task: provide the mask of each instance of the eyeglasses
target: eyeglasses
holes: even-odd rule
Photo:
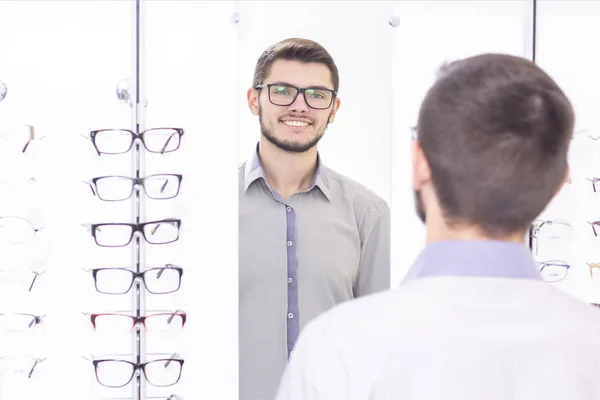
[[[31,378],[37,366],[41,363],[47,359],[45,358],[38,358],[30,356],[20,356],[16,357],[0,357],[0,375],[4,377],[11,375],[21,375],[25,374],[29,380]]]
[[[30,293],[38,277],[46,271],[32,271],[18,270],[0,269],[0,292],[4,293],[7,292],[14,292],[16,288],[24,287]]]
[[[147,331],[154,332],[171,333],[179,331],[183,328],[187,319],[186,313],[180,309],[174,312],[158,312],[143,316],[138,317],[133,315],[122,313],[83,313],[88,316],[95,331],[99,333],[126,333],[130,332],[137,326],[143,326]]]
[[[148,244],[166,244],[174,242],[179,239],[179,233],[181,225],[181,219],[162,219],[164,220],[151,221],[138,224],[132,223],[113,223],[81,224],[92,232],[91,234],[94,238],[97,245],[103,247],[123,247],[129,245],[135,233],[140,232]]]
[[[9,129],[0,131],[0,143],[2,143],[2,148],[6,148],[12,151],[18,151],[24,154],[32,142],[36,141],[40,141],[47,136],[43,136],[36,138],[34,126],[28,125],[22,125]]]
[[[95,149],[99,155],[104,154],[123,154],[128,152],[132,147],[133,143],[137,140],[141,141],[145,149],[149,152],[162,154],[176,151],[180,146],[181,138],[184,134],[184,130],[180,128],[152,128],[139,133],[134,132],[126,129],[104,129],[91,131],[89,136]]]
[[[587,263],[588,267],[589,265],[590,277],[594,278],[592,277],[594,277],[593,269],[595,268],[600,269],[600,263]]]
[[[8,313],[4,314],[0,314],[0,333],[24,333],[38,325],[42,323],[44,315],[40,316],[31,314],[21,313]]]
[[[133,193],[134,188],[138,185],[143,187],[147,196],[152,199],[170,199],[176,197],[179,192],[182,179],[182,175],[178,174],[156,174],[140,178],[135,178],[123,176],[108,176],[96,177],[85,183],[89,185],[93,194],[103,201],[121,201],[130,198]]]
[[[593,190],[595,194],[596,192],[596,188],[595,184],[600,181],[600,178],[595,177],[593,178],[587,178],[592,184],[593,186]]]
[[[571,223],[567,220],[563,219],[557,219],[553,220],[535,220],[532,225],[530,230],[530,234],[531,244],[534,245],[535,254],[538,254],[538,241],[541,229],[545,226],[558,226],[571,228],[572,227]]]
[[[0,244],[5,243],[13,245],[20,244],[24,244],[30,242],[42,228],[40,227],[36,227],[28,220],[24,218],[15,216],[0,216]]]
[[[312,108],[321,110],[330,108],[337,93],[333,90],[322,87],[299,88],[291,85],[272,83],[274,84],[259,85],[254,88],[261,89],[267,88],[269,101],[274,105],[283,106],[289,106],[295,102],[299,94],[302,94],[307,105]]]
[[[157,387],[166,387],[174,385],[179,381],[181,374],[184,361],[176,352],[170,356],[142,363],[136,363],[129,361],[110,358],[92,359],[93,364],[97,380],[102,386],[113,388],[118,388],[123,387],[130,383],[136,371],[141,370],[149,384]]]
[[[592,222],[588,221],[588,224],[590,224],[593,230],[594,235],[597,236],[598,236],[597,232],[595,228],[595,226],[596,226],[600,227],[600,220],[598,221],[594,221]]]
[[[538,262],[536,264],[541,274],[543,280],[547,282],[556,282],[561,281],[566,278],[570,265],[563,261],[555,260],[550,261]]]
[[[158,397],[145,397],[146,400],[183,400],[183,398],[175,394],[172,394],[166,397],[162,396]],[[86,400],[135,400],[130,397],[120,398],[98,398],[94,397],[93,399],[83,399]]]
[[[140,279],[143,283],[147,291],[152,294],[166,294],[175,292],[180,289],[183,268],[168,263],[165,267],[147,269],[143,272],[138,273],[126,268],[96,268],[84,271],[92,273],[96,290],[102,294],[120,295],[128,293],[131,289],[135,280]]]

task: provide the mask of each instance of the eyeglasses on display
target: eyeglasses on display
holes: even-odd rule
[[[31,292],[39,276],[45,273],[45,271],[6,269],[0,269],[0,292],[6,292],[13,291],[17,288],[22,288],[28,292]]]
[[[133,378],[136,371],[141,370],[145,377],[147,382],[156,387],[166,387],[175,385],[180,379],[184,361],[176,352],[153,360],[142,363],[137,363],[117,358],[131,355],[119,355],[97,358],[92,356],[91,358],[83,357],[92,361],[94,368],[97,381],[103,386],[111,388],[120,388],[129,384]]]
[[[552,227],[550,226],[572,228],[571,223],[567,220],[563,219],[545,220],[538,219],[534,221],[532,225],[531,224],[530,235],[531,245],[533,246],[535,254],[538,254],[538,248],[539,250],[538,242],[541,231],[543,227]]]
[[[111,333],[130,333],[134,328],[143,326],[148,332],[174,333],[182,330],[187,319],[186,313],[182,310],[177,310],[173,312],[170,311],[156,312],[143,316],[137,316],[126,313],[119,312],[109,313],[83,313],[89,318],[94,330],[100,333],[108,332]]]
[[[20,245],[25,244],[33,240],[38,232],[39,232],[44,228],[40,227],[37,227],[30,221],[24,218],[16,216],[0,216],[0,244]]]
[[[175,394],[171,394],[166,397],[165,396],[161,396],[155,397],[157,396],[149,397],[144,397],[144,399],[149,400],[185,400],[181,397]],[[130,397],[118,398],[114,398],[110,397],[112,398],[99,398],[81,399],[84,400],[136,400]]]
[[[0,146],[3,148],[9,149],[16,152],[25,153],[32,142],[38,141],[39,142],[47,136],[43,136],[36,138],[35,129],[32,125],[21,125],[13,127],[0,129]]]
[[[179,233],[181,225],[181,219],[162,219],[164,220],[150,221],[138,224],[132,223],[113,223],[81,224],[89,230],[94,238],[97,245],[103,247],[123,247],[129,245],[135,233],[141,233],[146,242],[150,244],[166,244],[176,242],[179,238]]]
[[[115,295],[120,295],[128,293],[137,279],[142,281],[147,291],[152,294],[167,294],[175,292],[180,289],[183,268],[169,263],[162,267],[149,268],[144,271],[139,273],[127,268],[96,268],[83,271],[92,273],[96,289],[99,293]]]
[[[139,186],[144,188],[145,193],[149,198],[158,200],[165,199],[171,199],[175,197],[179,194],[182,178],[182,174],[156,174],[140,178],[136,178],[124,176],[104,176],[92,178],[90,181],[84,182],[90,186],[93,195],[104,201],[122,201],[130,198],[135,188]]]
[[[47,358],[39,358],[31,356],[8,356],[4,357],[0,356],[0,376],[4,378],[11,375],[15,375],[19,376],[23,375],[30,379],[39,365]]]
[[[282,106],[289,106],[295,102],[299,94],[302,94],[307,105],[312,108],[320,110],[327,109],[332,105],[333,101],[337,94],[334,90],[323,87],[319,87],[299,88],[289,84],[281,83],[272,83],[255,86],[255,89],[262,89],[267,88],[268,96],[270,102],[275,105]]]
[[[590,224],[592,228],[594,236],[598,236],[598,234],[596,230],[596,227],[599,227],[600,229],[600,220],[598,221],[588,221],[588,224]]]
[[[23,313],[0,313],[0,334],[13,333],[24,333],[32,329],[36,326],[41,324],[45,315],[38,315]]]
[[[545,261],[536,263],[543,280],[547,282],[557,282],[561,281],[566,278],[570,265],[564,261],[556,260],[552,260],[550,261]]]
[[[147,151],[151,153],[158,153],[163,154],[173,152],[179,149],[184,130],[180,128],[152,128],[139,133],[126,129],[104,129],[91,131],[89,137],[98,155],[105,154],[115,155],[129,152],[135,140],[139,140]]]

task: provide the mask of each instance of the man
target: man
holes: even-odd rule
[[[252,88],[248,89],[248,105],[252,113],[259,117],[261,136],[254,156],[239,169],[239,268],[240,400],[273,400],[288,358],[292,353],[299,332],[307,322],[338,303],[390,288],[390,211],[385,201],[361,185],[326,167],[318,154],[317,145],[329,124],[333,123],[340,106],[338,70],[330,54],[318,43],[302,39],[288,39],[271,46],[260,57],[256,66]]]
[[[302,332],[282,380],[277,400],[525,400],[600,399],[600,341],[594,333],[600,330],[600,312],[542,280],[529,248],[524,243],[528,228],[568,179],[567,154],[574,124],[573,106],[555,82],[537,66],[524,59],[508,55],[484,54],[455,62],[444,68],[424,99],[418,116],[417,137],[413,144],[413,181],[418,215],[426,225],[426,247],[417,258],[400,287],[338,306],[312,321]]]

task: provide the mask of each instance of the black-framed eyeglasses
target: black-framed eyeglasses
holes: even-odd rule
[[[282,106],[289,106],[295,102],[299,94],[302,94],[307,105],[311,108],[321,110],[328,109],[332,104],[334,99],[337,95],[337,92],[331,89],[320,87],[299,88],[292,85],[272,83],[273,84],[266,84],[256,86],[255,89],[262,89],[267,88],[268,96],[270,102],[275,105]]]
[[[176,352],[169,357],[160,358],[142,363],[135,363],[130,361],[113,358],[101,358],[92,360],[97,381],[103,386],[111,388],[118,388],[123,387],[129,384],[133,378],[136,371],[141,370],[146,378],[147,382],[156,387],[166,387],[175,385],[180,380],[184,360]]]
[[[150,221],[137,224],[133,223],[113,223],[81,224],[89,229],[97,245],[103,247],[125,247],[130,243],[135,233],[141,233],[147,243],[156,245],[172,243],[179,239],[179,233],[182,221],[174,218],[154,221]]]
[[[549,261],[537,262],[536,264],[543,280],[547,282],[557,282],[561,281],[566,278],[568,271],[571,266],[567,263],[563,261],[559,260],[551,260]]]
[[[94,268],[89,270],[83,269],[87,272],[91,272],[94,281],[95,289],[100,293],[112,295],[122,295],[128,293],[136,280],[141,280],[144,286],[149,293],[156,295],[174,293],[180,289],[183,271],[183,268],[172,264],[167,264],[162,267],[153,267],[139,273],[127,268]]]
[[[104,129],[91,131],[89,136],[95,149],[99,155],[104,154],[111,154],[111,155],[127,153],[132,147],[135,140],[141,141],[144,147],[148,152],[161,154],[173,152],[179,148],[184,131],[182,128],[151,128],[140,133],[136,133],[131,130],[125,129]]]
[[[172,199],[179,194],[182,178],[182,174],[155,174],[140,178],[136,178],[124,176],[104,176],[96,177],[84,182],[89,185],[93,195],[104,201],[122,201],[130,198],[134,190],[138,186],[143,187],[148,198],[159,200]]]

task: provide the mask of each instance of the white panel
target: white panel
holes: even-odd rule
[[[0,104],[0,125],[6,134],[20,133],[24,125],[34,126],[35,134],[46,138],[33,144],[22,157],[15,148],[2,147],[4,154],[0,159],[0,177],[19,189],[1,193],[0,215],[15,214],[31,218],[35,225],[43,227],[34,246],[20,254],[1,253],[0,269],[12,268],[24,270],[38,268],[47,270],[36,282],[31,292],[27,294],[27,288],[12,286],[10,292],[0,291],[0,311],[46,313],[39,339],[13,334],[0,338],[0,357],[6,353],[40,355],[48,358],[35,369],[31,379],[21,375],[23,379],[1,378],[0,399],[60,398],[73,399],[96,395],[131,394],[131,387],[112,392],[97,385],[91,361],[85,361],[82,356],[106,349],[113,353],[131,352],[130,335],[112,343],[100,340],[92,334],[90,322],[82,316],[82,311],[93,311],[112,305],[129,308],[131,297],[106,299],[95,292],[90,274],[85,274],[80,268],[101,265],[129,264],[131,250],[105,251],[92,244],[92,237],[80,224],[111,219],[130,218],[129,206],[105,207],[93,198],[89,188],[80,181],[102,173],[117,171],[129,173],[130,160],[112,161],[96,155],[89,141],[80,136],[94,129],[131,126],[131,109],[117,100],[115,89],[117,81],[131,77],[133,2],[126,1],[72,2],[68,1],[1,1],[0,6],[0,80],[6,83],[8,95]],[[37,179],[37,191],[28,191],[19,183],[32,176]],[[22,263],[25,254],[30,263]]]
[[[596,194],[588,178],[600,178],[600,140],[593,140],[589,137],[600,138],[600,78],[598,74],[600,67],[600,57],[597,50],[600,37],[600,1],[538,1],[538,17],[537,64],[550,74],[565,92],[573,105],[576,115],[575,137],[572,141],[569,155],[572,183],[564,186],[557,196],[540,217],[542,219],[567,219],[572,224],[572,229],[560,229],[542,228],[537,257],[538,261],[562,260],[571,265],[566,278],[555,285],[585,301],[600,303],[600,269],[594,268],[592,278],[587,263],[599,263],[598,250],[600,243],[600,236],[596,238],[588,221],[600,221],[600,182],[596,183]]]
[[[235,107],[236,79],[236,26],[229,20],[234,8],[233,2],[181,1],[164,1],[143,2],[144,48],[142,83],[147,104],[145,111],[145,128],[178,127],[185,129],[180,149],[168,155],[146,155],[145,173],[183,173],[181,192],[176,199],[164,201],[146,201],[146,215],[148,219],[174,217],[182,219],[181,239],[178,243],[162,246],[146,246],[145,263],[147,267],[166,262],[179,263],[184,269],[182,288],[176,295],[158,298],[147,297],[147,308],[181,308],[187,312],[189,318],[181,335],[160,337],[147,335],[147,353],[177,351],[185,360],[181,380],[175,387],[161,389],[147,386],[148,396],[177,394],[187,399],[237,399],[238,365],[238,267],[237,159],[238,139]]]
[[[336,62],[340,75],[340,85],[339,96],[341,105],[335,121],[328,129],[319,145],[324,162],[330,167],[364,184],[389,202],[390,198],[390,104],[391,32],[387,22],[391,9],[391,2],[353,1],[349,2],[329,1],[314,2],[310,1],[240,1],[239,6],[240,17],[239,28],[239,86],[237,95],[239,99],[240,145],[239,161],[243,161],[251,156],[260,135],[258,119],[251,114],[247,107],[246,92],[251,85],[256,62],[264,50],[271,45],[289,37],[301,37],[317,41],[327,49]]]
[[[415,213],[411,177],[411,157],[410,152],[411,130],[416,124],[420,105],[426,92],[434,81],[436,72],[443,62],[489,52],[505,53],[524,56],[525,19],[528,14],[524,1],[463,1],[445,0],[441,1],[396,1],[393,14],[401,20],[399,26],[394,30],[393,47],[393,85],[392,130],[392,244],[392,285],[400,281],[425,244],[425,230]]]

